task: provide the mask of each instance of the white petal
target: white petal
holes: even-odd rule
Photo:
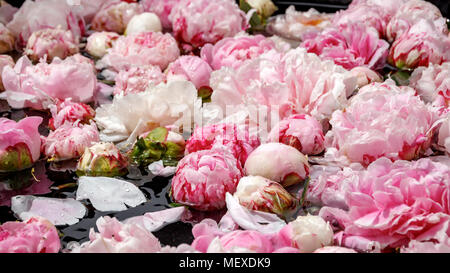
[[[186,209],[185,207],[177,207],[175,208],[167,209],[165,210],[147,213],[142,216],[133,217],[128,219],[123,222],[126,224],[135,224],[140,226],[144,228],[150,232],[154,232],[159,230],[166,225],[180,221],[183,214],[185,213]]]

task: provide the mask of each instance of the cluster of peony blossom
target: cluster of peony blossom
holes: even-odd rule
[[[32,116],[17,120],[0,117],[0,177],[40,168],[39,161],[49,161],[54,168],[61,166],[79,176],[76,200],[37,197],[32,195],[47,193],[44,188],[34,193],[0,181],[0,206],[9,205],[21,221],[0,224],[0,252],[80,252],[239,253],[244,252],[279,253],[434,252],[450,252],[450,38],[446,20],[435,6],[422,0],[356,0],[346,9],[331,15],[314,11],[300,12],[291,7],[282,15],[269,18],[276,8],[270,0],[244,1],[251,9],[246,14],[234,0],[126,0],[79,1],[75,7],[67,1],[49,0],[27,1],[18,9],[2,3],[0,13],[0,100],[5,100],[9,108],[38,110],[49,117]],[[156,176],[171,176],[171,199],[181,207],[150,213],[122,221],[107,216],[96,219],[97,233],[92,227],[87,243],[72,242],[62,247],[56,226],[75,223],[86,214],[85,202],[100,211],[120,211],[149,201],[135,184],[125,181],[144,169]],[[193,243],[164,247],[153,233],[165,223],[188,221],[190,211],[217,211],[222,220],[203,219],[192,226]],[[273,35],[251,34],[255,29],[253,16],[257,16]],[[409,78],[405,85],[393,76],[401,72]],[[24,187],[37,186],[36,178]]]

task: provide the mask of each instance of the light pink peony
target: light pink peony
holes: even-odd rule
[[[431,64],[440,64],[447,61],[450,61],[450,38],[437,29],[433,22],[425,19],[421,19],[407,31],[395,40],[391,47],[388,59],[389,63],[401,69],[414,69],[420,66],[428,66]]]
[[[96,14],[92,21],[91,28],[96,31],[100,31],[115,32],[119,34],[123,34],[124,33],[128,23],[135,15],[143,13],[143,8],[137,3],[128,3],[124,1],[114,1],[109,3],[105,3]]]
[[[385,65],[388,53],[389,45],[387,42],[379,38],[376,32],[364,25],[349,24],[336,28],[329,28],[320,33],[316,37],[305,40],[302,44],[308,51],[317,54],[323,58],[332,60],[337,64],[342,66],[347,69],[351,69],[360,66],[365,66],[375,70],[382,69]]]
[[[366,170],[354,171],[351,179],[346,179],[347,187],[345,194],[345,201],[349,209],[348,211],[330,207],[323,207],[320,212],[321,216],[339,226],[344,231],[336,238],[341,246],[355,248],[361,251],[369,251],[378,248],[385,251],[392,250],[398,247],[405,246],[413,239],[422,242],[431,241],[443,243],[440,238],[443,232],[448,237],[449,232],[448,227],[450,219],[449,212],[449,193],[450,171],[450,165],[434,162],[427,158],[411,162],[400,160],[393,162],[386,158],[381,158],[371,164]]]
[[[241,164],[236,160],[232,154],[224,150],[205,150],[189,154],[182,159],[178,164],[175,176],[172,180],[172,193],[174,201],[183,204],[187,205],[195,209],[205,211],[218,210],[225,207],[225,194],[228,192],[232,194],[235,192],[238,183],[243,174]]]
[[[315,250],[313,253],[358,253],[354,250],[349,248],[340,247],[336,246],[325,246],[327,247],[320,248]]]
[[[114,42],[120,37],[117,33],[111,32],[94,32],[94,33],[90,35],[87,39],[86,51],[91,55],[97,58],[101,58],[102,57],[106,54],[108,49],[112,47]]]
[[[40,148],[41,144],[40,135],[38,129],[43,120],[41,117],[28,117],[17,122],[4,118],[0,118],[0,172],[5,171],[15,171],[28,168],[32,166],[32,164],[38,160],[40,156]]]
[[[450,155],[450,113],[449,113],[443,122],[439,130],[438,139],[438,145],[444,150],[445,150],[448,155]]]
[[[357,84],[358,88],[360,88],[370,83],[375,82],[382,82],[382,76],[376,72],[368,68],[363,66],[358,66],[360,67],[356,67],[351,70],[351,74],[355,76],[357,79]]]
[[[47,57],[47,61],[51,62],[55,57],[59,57],[60,59],[64,59],[69,56],[75,54],[79,52],[78,42],[70,31],[61,29],[60,27],[55,29],[43,29],[33,32],[27,43],[24,53],[32,60],[36,62],[45,56]]]
[[[158,65],[162,70],[166,69],[168,65],[179,57],[180,53],[177,43],[173,37],[169,34],[164,34],[157,32],[141,32],[126,36],[120,37],[114,44],[112,48],[107,51],[108,53],[102,58],[101,62],[105,65],[114,69],[115,71],[126,70],[130,69],[131,67],[147,65]]]
[[[7,99],[9,104],[14,108],[18,108],[31,107],[37,109],[44,109],[48,103],[56,99],[62,99],[70,98],[75,102],[88,102],[93,100],[97,82],[97,78],[90,60],[78,54],[76,54],[63,60],[56,58],[49,64],[41,62],[33,66],[29,59],[25,56],[18,60],[14,68],[8,67],[3,68],[2,79],[6,91],[0,95]]]
[[[6,222],[0,226],[0,253],[58,253],[61,247],[58,232],[54,225],[44,218],[34,217],[25,222]]]
[[[262,35],[256,35],[252,36],[241,36],[225,38],[221,40],[214,45],[210,44],[206,44],[201,51],[201,56],[205,61],[209,63],[214,70],[217,70],[224,66],[236,69],[245,61],[249,59],[254,59],[263,53],[276,48],[275,44],[272,40],[268,39]]]
[[[388,23],[386,36],[390,42],[394,41],[403,34],[408,31],[410,27],[417,23],[421,19],[426,19],[432,21],[436,28],[444,34],[448,33],[448,29],[446,23],[446,19],[442,15],[439,9],[434,5],[426,1],[416,0],[410,0],[399,6],[398,10]]]
[[[339,110],[334,113],[330,122],[332,129],[326,136],[326,148],[335,148],[339,151],[339,155],[347,157],[352,162],[357,162],[367,165],[379,158],[384,156],[395,160],[400,159],[411,160],[419,156],[429,146],[432,133],[431,128],[437,116],[415,95],[415,90],[408,87],[397,87],[391,79],[383,83],[373,83],[364,87],[351,99],[348,107],[344,110]]]
[[[222,147],[232,152],[232,153],[239,161],[243,166],[249,155],[254,149],[260,145],[260,141],[256,135],[252,135],[249,131],[234,124],[222,124],[224,123],[196,128],[193,134],[186,143],[186,150],[188,154],[202,150],[209,150],[213,148],[218,148]]]
[[[233,231],[226,234],[220,238],[220,243],[225,251],[231,251],[242,252],[240,251],[259,253],[270,253],[274,251],[274,247],[270,237],[272,236],[261,233],[257,231],[247,230],[236,230],[238,231]]]
[[[14,50],[15,38],[11,31],[1,23],[0,24],[0,54],[3,54],[11,51]]]
[[[324,135],[322,125],[317,120],[310,116],[298,114],[282,120],[281,122],[273,127],[268,137],[268,142],[280,142],[293,147],[297,149],[305,155],[311,155],[320,154],[324,149]]]
[[[161,250],[161,246],[157,238],[151,233],[144,228],[134,224],[124,224],[120,222],[115,218],[110,218],[108,215],[97,219],[96,225],[99,231],[97,234],[92,227],[89,234],[90,241],[84,243],[80,245],[73,245],[68,249],[73,253],[154,253]]]
[[[90,147],[95,143],[100,141],[99,137],[99,133],[95,124],[83,125],[78,123],[72,124],[65,123],[60,127],[53,131],[44,139],[42,149],[44,150],[44,154],[52,161],[60,161],[78,158],[82,155],[86,147]]]
[[[180,0],[178,4],[174,6],[170,14],[169,18],[172,22],[173,33],[177,40],[191,45],[195,47],[200,47],[207,43],[215,43],[226,37],[231,37],[246,29],[247,25],[245,15],[234,1],[226,0],[211,1],[207,0]]]
[[[10,55],[0,55],[0,92],[5,90],[3,84],[1,77],[1,74],[4,68],[8,66],[9,67],[14,67],[15,63],[13,59]]]
[[[365,5],[381,9],[388,14],[388,17],[391,18],[395,15],[398,10],[402,5],[411,0],[354,0],[350,3],[349,8],[354,8],[354,6]]]
[[[68,1],[77,5],[73,7],[83,16],[86,24],[91,24],[92,21],[96,14],[99,12],[103,5],[107,5],[112,3],[115,2],[119,2],[122,0],[98,0],[94,1],[90,0],[68,0]]]
[[[169,18],[169,16],[172,10],[180,1],[181,0],[142,0],[140,2],[146,12],[152,12],[158,15],[164,29],[168,30],[172,29],[172,22]]]
[[[210,76],[212,72],[210,65],[202,59],[196,56],[180,56],[177,60],[170,64],[166,72],[167,74],[167,80],[177,79],[179,77],[192,82],[198,90],[202,87],[209,87]]]
[[[25,47],[30,36],[37,30],[48,28],[55,28],[60,27],[65,30],[70,30],[75,38],[76,40],[85,34],[85,24],[83,18],[73,8],[67,1],[53,0],[43,0],[35,1],[27,0],[15,14],[13,20],[7,24],[8,30],[9,28],[17,40],[16,43],[19,49]]]
[[[133,67],[128,70],[122,70],[116,75],[115,82],[114,95],[117,95],[121,93],[125,95],[130,94],[134,94],[146,91],[148,87],[157,85],[162,82],[164,82],[166,78],[159,67],[159,66],[148,65],[148,66]]]
[[[84,124],[89,124],[89,121],[95,117],[95,110],[90,106],[86,104],[80,103],[75,103],[70,100],[71,99],[67,99],[63,101],[59,101],[55,104],[50,106],[49,107],[52,117],[49,121],[49,126],[51,130],[55,130],[60,127],[66,123],[72,125],[78,121]]]

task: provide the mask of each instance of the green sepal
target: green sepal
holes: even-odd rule
[[[32,156],[29,150],[27,145],[23,143],[19,143],[15,145],[7,148],[0,156],[0,172],[10,172],[22,170],[29,168],[33,165]]]

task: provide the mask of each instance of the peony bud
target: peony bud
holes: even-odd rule
[[[249,176],[241,178],[240,180],[234,196],[238,199],[240,204],[248,209],[274,213],[283,217],[292,212],[296,209],[298,203],[295,197],[285,190],[283,186],[278,183],[259,176]]]
[[[104,56],[107,52],[107,50],[113,46],[114,41],[118,39],[120,37],[117,33],[111,32],[95,32],[87,38],[87,40],[86,51],[91,55],[95,57],[100,58]]]
[[[127,3],[123,1],[112,1],[112,3],[103,5],[100,11],[97,13],[92,22],[91,28],[96,31],[106,31],[115,32],[119,34],[123,34],[127,26],[127,25],[134,16],[143,12],[143,8],[137,3]]]
[[[77,168],[77,172],[76,172],[78,176],[103,176],[108,177],[121,176],[125,175],[128,171],[127,169],[128,163],[127,159],[122,156],[119,150],[115,147],[113,143],[97,143],[90,147],[86,147],[84,153],[78,162]]]
[[[127,26],[125,33],[125,35],[128,35],[133,33],[144,32],[161,32],[162,30],[162,26],[160,20],[156,14],[148,12],[144,12],[146,13],[139,14],[134,16],[130,21]]]

